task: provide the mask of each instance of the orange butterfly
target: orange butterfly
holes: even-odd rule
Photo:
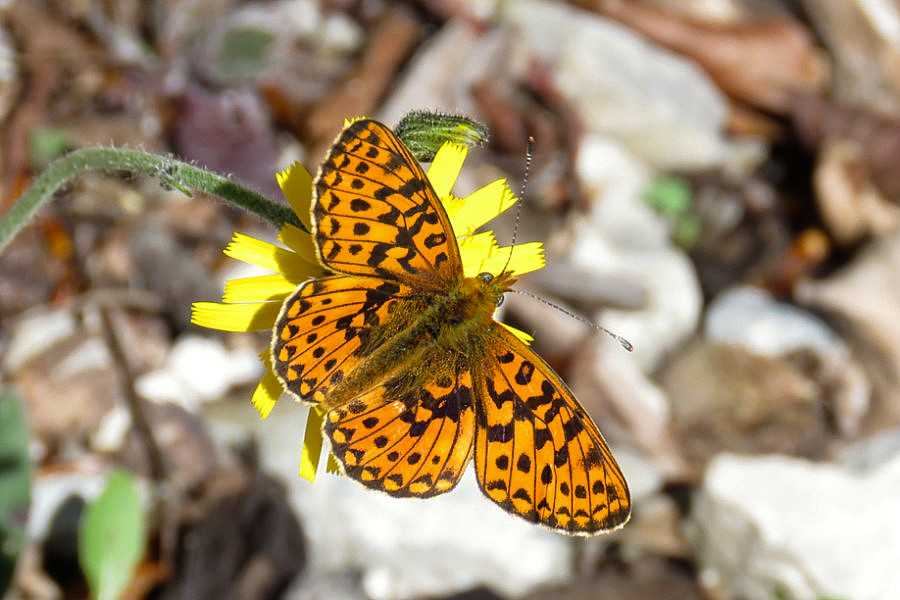
[[[313,234],[321,262],[336,274],[306,282],[286,301],[275,326],[272,350],[275,370],[286,389],[304,401],[327,409],[324,430],[346,474],[368,487],[399,497],[428,497],[447,492],[457,484],[473,453],[478,483],[484,494],[508,512],[564,533],[588,535],[623,526],[631,514],[628,486],[599,430],[565,384],[542,359],[493,318],[495,307],[514,281],[511,272],[465,277],[459,249],[448,216],[419,163],[387,126],[372,120],[357,120],[346,127],[333,144],[314,181]]]

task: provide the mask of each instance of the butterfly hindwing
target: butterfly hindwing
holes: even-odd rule
[[[318,403],[324,400],[328,391],[355,370],[367,357],[372,333],[392,319],[397,305],[410,290],[401,283],[373,278],[342,275],[311,280],[299,287],[295,293],[286,300],[275,326],[272,350],[275,370],[287,389],[304,401]]]
[[[471,374],[465,369],[446,368],[422,386],[409,387],[404,384],[403,377],[389,379],[346,404],[327,412],[324,429],[331,441],[334,454],[342,464],[347,475],[370,487],[395,496],[412,497],[428,497],[448,491],[456,485],[470,458],[474,438],[475,415]]]
[[[315,199],[312,210],[316,242],[322,262],[330,269],[343,273],[375,276],[403,281],[436,290],[462,274],[462,267],[458,247],[447,215],[420,165],[405,146],[387,126],[372,120],[358,120],[347,126],[338,137],[321,167],[314,183]]]
[[[528,520],[571,534],[587,535],[623,525],[630,516],[630,496],[624,477],[598,429],[568,388],[543,360],[501,326],[495,324],[482,367],[476,374],[476,388],[479,395],[475,444],[475,462],[478,481],[484,493],[503,508]]]

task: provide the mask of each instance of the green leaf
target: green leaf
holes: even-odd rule
[[[85,511],[81,523],[79,537],[79,560],[94,597],[98,600],[115,600],[119,598],[131,579],[135,567],[143,555],[145,548],[145,521],[142,503],[132,477],[127,471],[119,469],[111,474],[102,493]]]
[[[413,111],[404,117],[395,129],[397,135],[411,151],[417,160],[425,162],[432,160],[436,152],[444,142],[453,142],[468,147],[479,146],[485,144],[488,138],[488,132],[485,126],[473,120],[463,116],[428,112],[424,111]]]
[[[680,177],[662,176],[653,181],[644,191],[643,196],[644,201],[659,214],[667,220],[670,230],[670,236],[673,242],[685,249],[692,249],[700,240],[702,233],[702,221],[692,213],[692,192],[689,183]]]
[[[28,449],[28,430],[23,407],[18,397],[11,392],[5,391],[0,394],[0,475],[0,597],[3,597],[11,581],[17,559],[24,545],[27,516],[30,501],[31,465]]]
[[[692,200],[690,187],[685,180],[677,177],[664,176],[657,179],[648,186],[643,195],[645,202],[661,214],[668,216],[681,216],[686,214],[690,211]]]

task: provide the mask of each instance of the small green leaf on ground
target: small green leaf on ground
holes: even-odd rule
[[[143,556],[145,548],[145,523],[143,506],[132,476],[125,470],[115,470],[110,476],[102,493],[86,510],[82,518],[79,537],[79,559],[94,598],[98,600],[115,600],[119,598],[131,579],[135,567]]]
[[[683,216],[691,209],[691,188],[685,180],[677,177],[665,176],[656,179],[648,186],[643,195],[645,201],[659,213],[668,216]]]
[[[643,197],[645,202],[668,222],[672,241],[682,248],[691,249],[699,242],[702,234],[702,221],[692,212],[693,204],[692,191],[690,185],[682,178],[670,176],[663,176],[656,179],[644,190]]]

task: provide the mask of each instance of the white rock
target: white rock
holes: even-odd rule
[[[114,453],[120,451],[128,433],[132,427],[131,414],[125,406],[117,405],[102,418],[95,433],[91,437],[91,444],[94,449],[100,452]]]
[[[634,351],[646,372],[653,371],[666,354],[681,347],[696,329],[702,304],[702,297],[692,264],[687,256],[674,252],[665,253],[661,252],[654,256],[647,252],[621,256],[620,273],[644,284],[648,295],[648,306],[640,311],[624,311],[612,310],[604,311],[602,322],[605,327],[624,336],[634,344]]]
[[[701,308],[701,294],[693,267],[688,258],[675,250],[640,250],[632,251],[612,247],[586,227],[580,233],[572,252],[573,261],[589,266],[593,265],[600,275],[606,277],[616,276],[643,285],[647,298],[646,306],[640,310],[604,310],[597,320],[606,328],[627,339],[634,345],[634,355],[646,372],[652,371],[666,354],[680,346],[696,328]],[[597,265],[605,262],[609,263],[608,270]]]
[[[589,200],[591,221],[602,231],[604,237],[619,246],[657,249],[670,246],[669,230],[665,221],[643,201],[642,196],[652,181],[653,173],[649,166],[633,154],[620,142],[609,136],[587,134],[582,139],[576,161],[575,167],[585,195]]]
[[[321,47],[337,53],[351,53],[360,47],[365,37],[365,33],[356,22],[346,14],[338,12],[324,15],[321,25],[318,29],[317,36],[317,42]]]
[[[895,517],[900,501],[900,453],[868,472],[855,472],[844,468],[780,456],[752,457],[722,455],[711,461],[693,510],[691,536],[703,573],[703,580],[716,582],[727,598],[770,600],[776,590],[783,590],[786,597],[811,600],[825,596],[869,600],[896,599],[900,584],[900,520]]]
[[[250,383],[262,376],[263,366],[256,353],[250,348],[227,350],[220,341],[193,335],[184,335],[176,341],[162,368],[139,377],[135,383],[137,391],[145,398],[159,402],[169,402],[180,405],[193,412],[201,402],[219,400],[231,386]]]
[[[507,4],[504,20],[516,27],[537,55],[549,66],[562,93],[576,105],[588,131],[610,135],[620,140],[635,154],[660,169],[696,169],[720,166],[728,161],[732,146],[722,136],[728,109],[724,98],[701,69],[690,60],[650,43],[632,30],[589,12],[557,3],[529,0]]]
[[[841,340],[823,321],[804,310],[789,304],[775,301],[769,293],[764,290],[749,286],[739,286],[720,293],[708,306],[705,321],[705,335],[711,341],[743,346],[752,352],[771,357],[781,356],[789,352],[804,349],[812,349],[823,353],[832,352],[837,345],[843,346]]]
[[[112,365],[112,359],[106,342],[99,338],[89,336],[76,347],[66,354],[58,364],[56,375],[62,378],[67,377],[73,377],[79,373],[93,369],[101,369]]]
[[[324,20],[320,4],[312,0],[296,0],[298,1],[280,2],[274,3],[274,10],[281,13],[278,17],[278,21],[284,26],[296,32],[297,36],[313,36]],[[259,10],[259,6],[255,5],[247,8]],[[262,24],[267,20],[262,19]],[[273,22],[269,21],[269,26]]]
[[[75,334],[76,330],[76,321],[69,310],[59,310],[50,312],[43,310],[35,310],[28,312],[16,327],[3,354],[2,365],[5,372],[10,373],[16,372],[31,359],[50,348],[56,343]]]
[[[655,368],[663,356],[677,347],[696,329],[702,305],[702,295],[693,265],[685,254],[671,243],[665,222],[642,201],[641,194],[648,181],[647,169],[616,141],[586,135],[577,165],[578,174],[590,199],[591,212],[588,220],[582,217],[572,222],[573,240],[570,259],[573,263],[606,279],[619,279],[644,289],[647,305],[641,310],[604,310],[599,320],[603,326],[628,339],[635,346],[634,355],[647,373]]]

